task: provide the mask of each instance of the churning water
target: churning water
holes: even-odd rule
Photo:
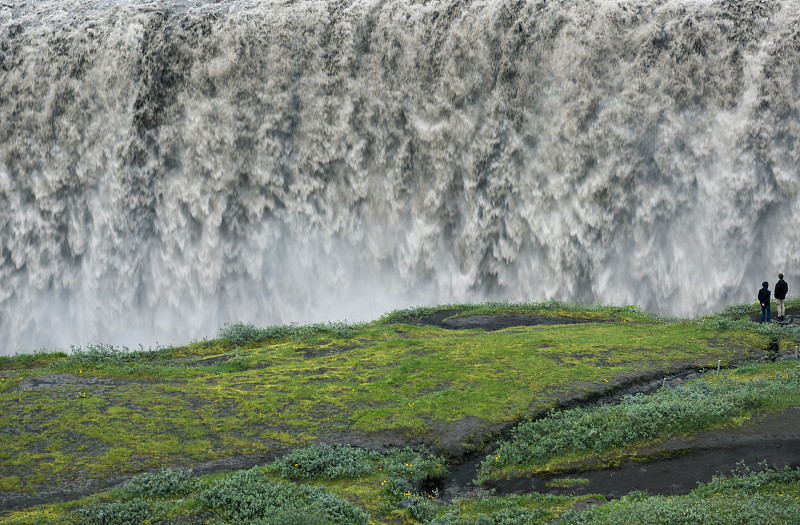
[[[753,301],[762,280],[775,281],[779,270],[800,287],[800,168],[800,1],[743,0],[537,1],[481,0],[219,1],[1,0],[0,17],[0,352],[92,342],[182,342],[216,333],[224,321],[264,324],[371,318],[398,306],[498,298],[636,304],[656,311],[695,315],[737,301]]]

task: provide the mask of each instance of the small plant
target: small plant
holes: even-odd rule
[[[440,478],[446,476],[448,471],[446,467],[446,463],[443,457],[431,453],[406,447],[406,448],[390,452],[382,462],[382,469],[386,474],[396,477],[401,477],[417,484],[426,479],[431,478]]]

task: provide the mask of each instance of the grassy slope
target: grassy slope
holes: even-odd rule
[[[634,309],[558,309],[548,305],[481,305],[479,313],[532,313],[592,318],[600,322],[575,325],[523,327],[485,333],[479,330],[455,331],[410,324],[429,311],[400,312],[360,328],[353,337],[341,338],[323,333],[297,340],[271,341],[234,348],[224,339],[127,358],[112,349],[74,357],[50,355],[0,360],[0,458],[3,464],[1,491],[34,491],[53,484],[84,478],[131,474],[168,465],[177,466],[238,454],[268,454],[325,440],[337,441],[346,435],[377,442],[415,440],[443,447],[441,439],[466,420],[480,420],[479,428],[486,431],[544,412],[561,400],[588,391],[603,391],[642,373],[680,368],[723,365],[745,353],[758,357],[769,347],[770,339],[736,325],[720,329],[709,323],[656,320]],[[60,381],[44,385],[40,383],[54,377]],[[471,436],[478,442],[488,436]]]

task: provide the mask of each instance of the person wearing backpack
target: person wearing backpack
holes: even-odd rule
[[[766,317],[766,322],[770,324],[770,300],[771,292],[768,288],[769,284],[767,281],[764,281],[761,288],[758,293],[758,299],[761,305],[762,313],[761,322],[764,323]]]
[[[775,286],[774,293],[774,297],[776,300],[778,321],[783,321],[785,314],[785,299],[788,292],[788,286],[784,279],[784,275],[781,273],[778,274],[779,280]]]

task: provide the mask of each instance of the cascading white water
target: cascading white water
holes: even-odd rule
[[[279,323],[372,318],[399,306],[497,298],[637,304],[652,310],[695,315],[738,301],[753,301],[761,281],[785,272],[792,293],[800,283],[800,202],[800,3],[796,1],[681,1],[677,0],[453,1],[440,0],[254,1],[1,0],[0,17],[0,353],[91,342],[165,344],[216,335],[223,322]]]

